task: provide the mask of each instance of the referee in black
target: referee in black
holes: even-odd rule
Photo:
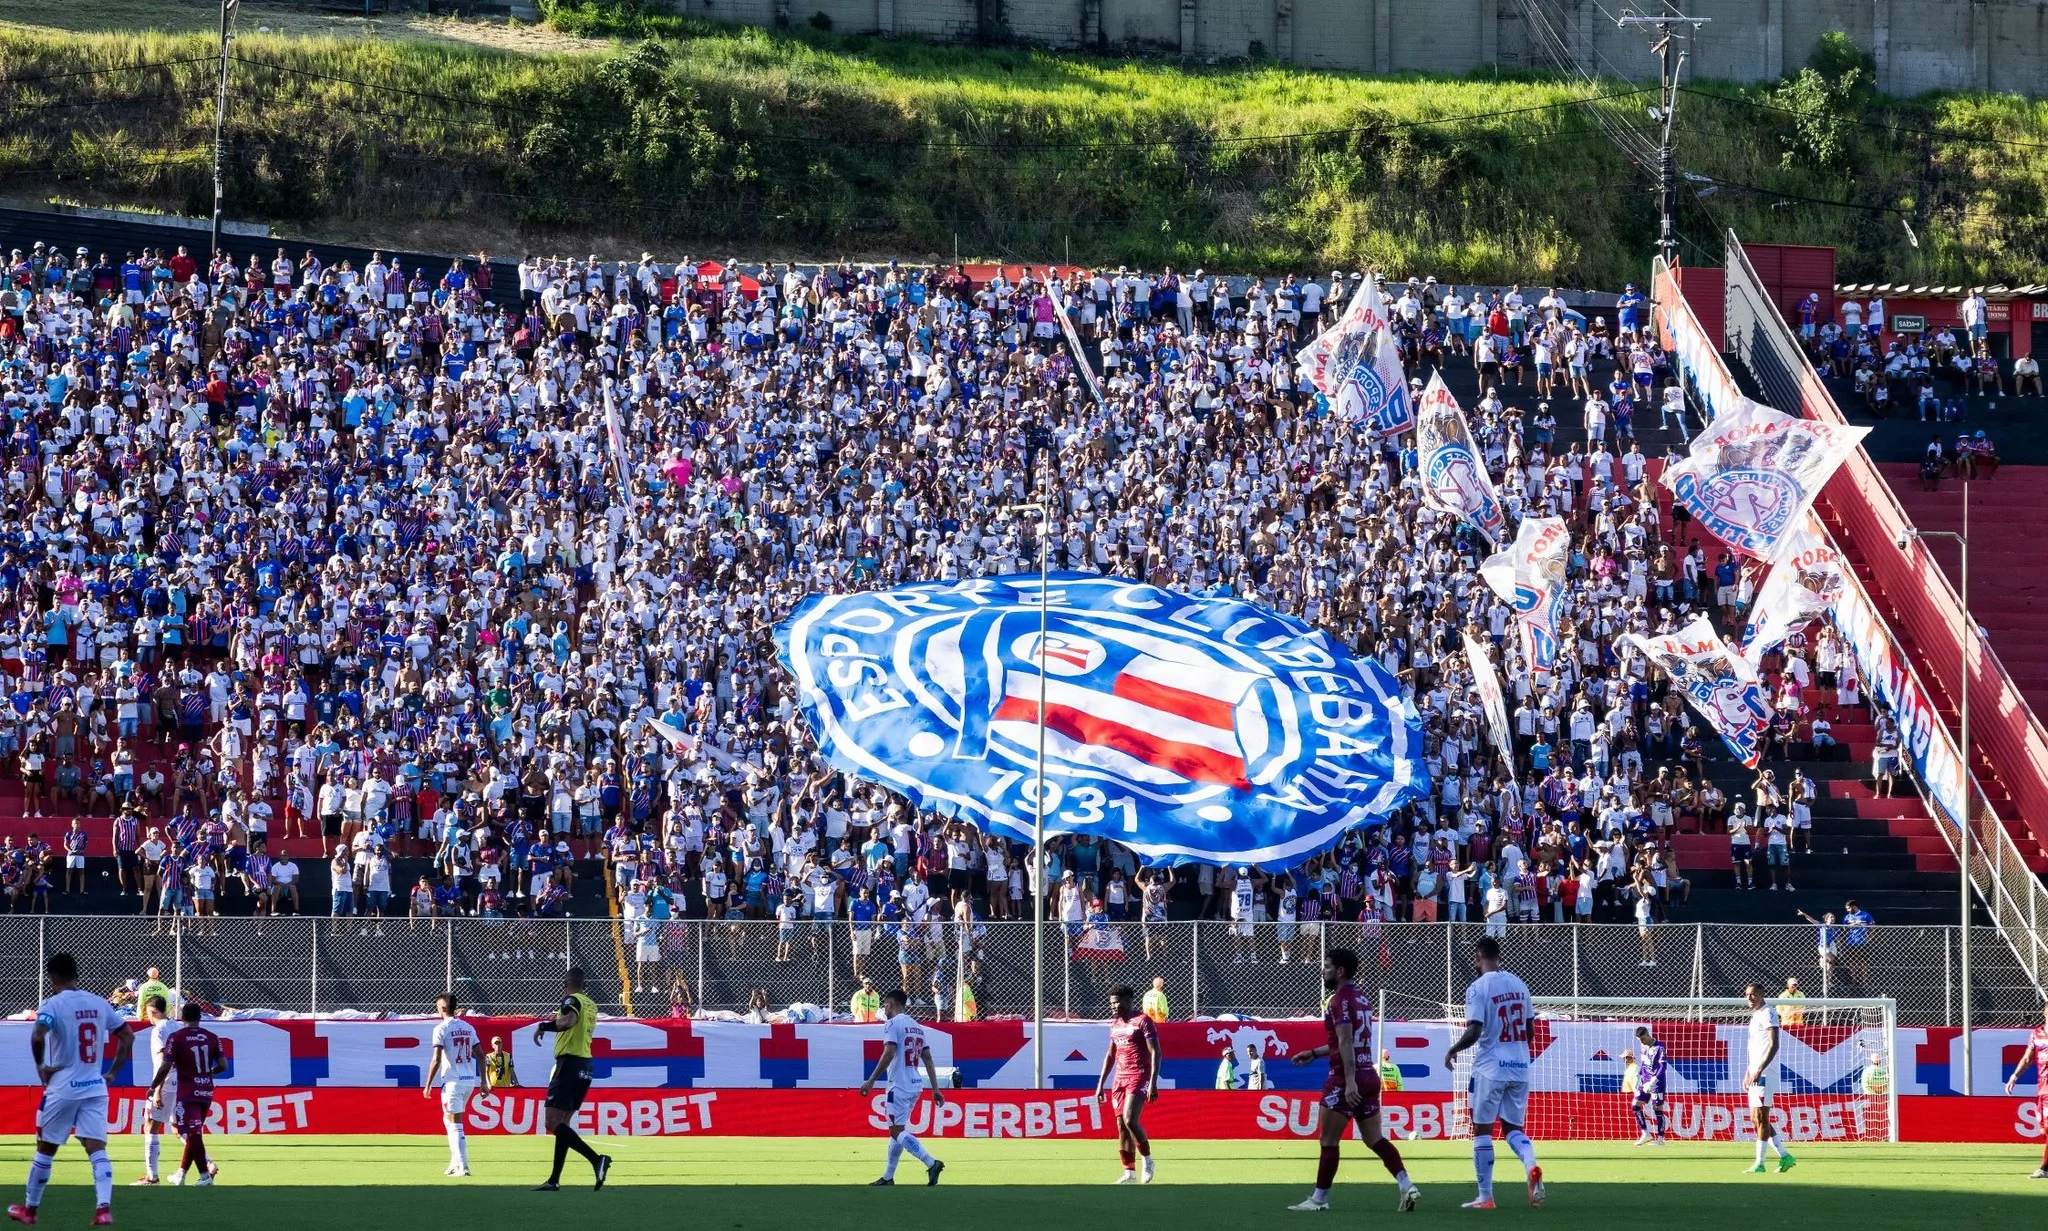
[[[587,1096],[592,1082],[591,1042],[597,1014],[596,1004],[585,994],[583,971],[572,967],[564,974],[564,997],[553,1019],[538,1022],[533,1035],[536,1046],[548,1032],[555,1034],[554,1063],[546,1091],[545,1124],[554,1141],[553,1166],[549,1178],[536,1191],[559,1191],[562,1169],[568,1154],[573,1151],[591,1163],[594,1173],[594,1191],[603,1189],[613,1159],[592,1150],[571,1123]]]

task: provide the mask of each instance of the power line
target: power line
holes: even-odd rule
[[[128,64],[77,69],[24,76],[0,76],[0,88],[82,76],[99,76],[153,70],[197,63],[210,63],[218,61],[214,54],[159,61],[145,61]]]
[[[1903,207],[1869,204],[1815,197],[1751,185],[1712,176],[1703,176],[1706,180],[1717,186],[1745,191],[1764,196],[1771,196],[1802,203],[1819,205],[1870,213],[1879,213],[1910,217],[1912,211]]]

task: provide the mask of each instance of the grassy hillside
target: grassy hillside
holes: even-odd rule
[[[230,215],[309,228],[425,218],[506,220],[539,234],[600,231],[640,242],[830,254],[843,251],[970,254],[1248,269],[1368,264],[1453,278],[1614,284],[1642,273],[1656,225],[1649,181],[1600,131],[1587,89],[1544,80],[1376,80],[1258,65],[1214,69],[677,24],[603,53],[524,55],[446,42],[275,37],[248,33],[238,42],[228,123]],[[1687,96],[1680,165],[1730,182],[1701,201],[1687,196],[1679,227],[1704,260],[1721,224],[1754,238],[1841,244],[1846,274],[1946,281],[2048,279],[2048,109],[2015,99],[1941,98],[1863,103],[1820,157],[1810,140],[1781,166],[1795,117],[1766,107]],[[214,63],[204,35],[75,34],[0,25],[0,193],[57,190],[76,199],[207,213]],[[1779,194],[1908,209],[1924,248],[1909,249],[1899,215],[1780,200]],[[1640,95],[1597,104],[1608,117],[1642,118]],[[1741,97],[1777,105],[1786,97],[1751,91]]]

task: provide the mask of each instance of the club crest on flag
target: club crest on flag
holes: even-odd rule
[[[1371,362],[1360,361],[1351,366],[1343,384],[1339,387],[1336,409],[1340,417],[1348,421],[1357,421],[1375,417],[1387,399],[1387,389]]]
[[[1620,642],[1644,654],[1652,663],[1666,671],[1688,700],[1744,765],[1753,769],[1761,758],[1771,715],[1759,677],[1748,661],[1726,644],[1702,615],[1674,634],[1649,638],[1627,635]]]
[[[1763,555],[1768,545],[1784,532],[1795,514],[1804,510],[1799,484],[1781,473],[1755,469],[1737,469],[1704,476],[1682,474],[1674,482],[1674,495],[1690,509],[1703,510],[1710,531],[1739,550],[1752,555]]]
[[[1095,574],[1057,574],[1050,579],[1042,636],[1036,576],[908,585],[884,592],[812,596],[777,631],[778,645],[824,755],[835,767],[902,792],[922,806],[1028,841],[1040,806],[1048,832],[1113,836],[1150,862],[1294,860],[1325,850],[1347,829],[1384,815],[1427,789],[1420,725],[1396,683],[1377,663],[1360,661],[1300,622],[1236,600],[1203,599]],[[1042,728],[1045,774],[1037,773]]]

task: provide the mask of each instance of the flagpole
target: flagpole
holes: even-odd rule
[[[1043,940],[1046,894],[1044,841],[1047,685],[1044,649],[1049,630],[1049,506],[1042,501],[1009,505],[1010,512],[1035,512],[1038,516],[1039,590],[1038,594],[1039,636],[1036,648],[1039,683],[1035,780],[1034,791],[1033,864],[1032,979],[1033,1031],[1032,1036],[1033,1088],[1044,1088],[1045,1081],[1043,1033],[1044,1019],[1044,957]]]

